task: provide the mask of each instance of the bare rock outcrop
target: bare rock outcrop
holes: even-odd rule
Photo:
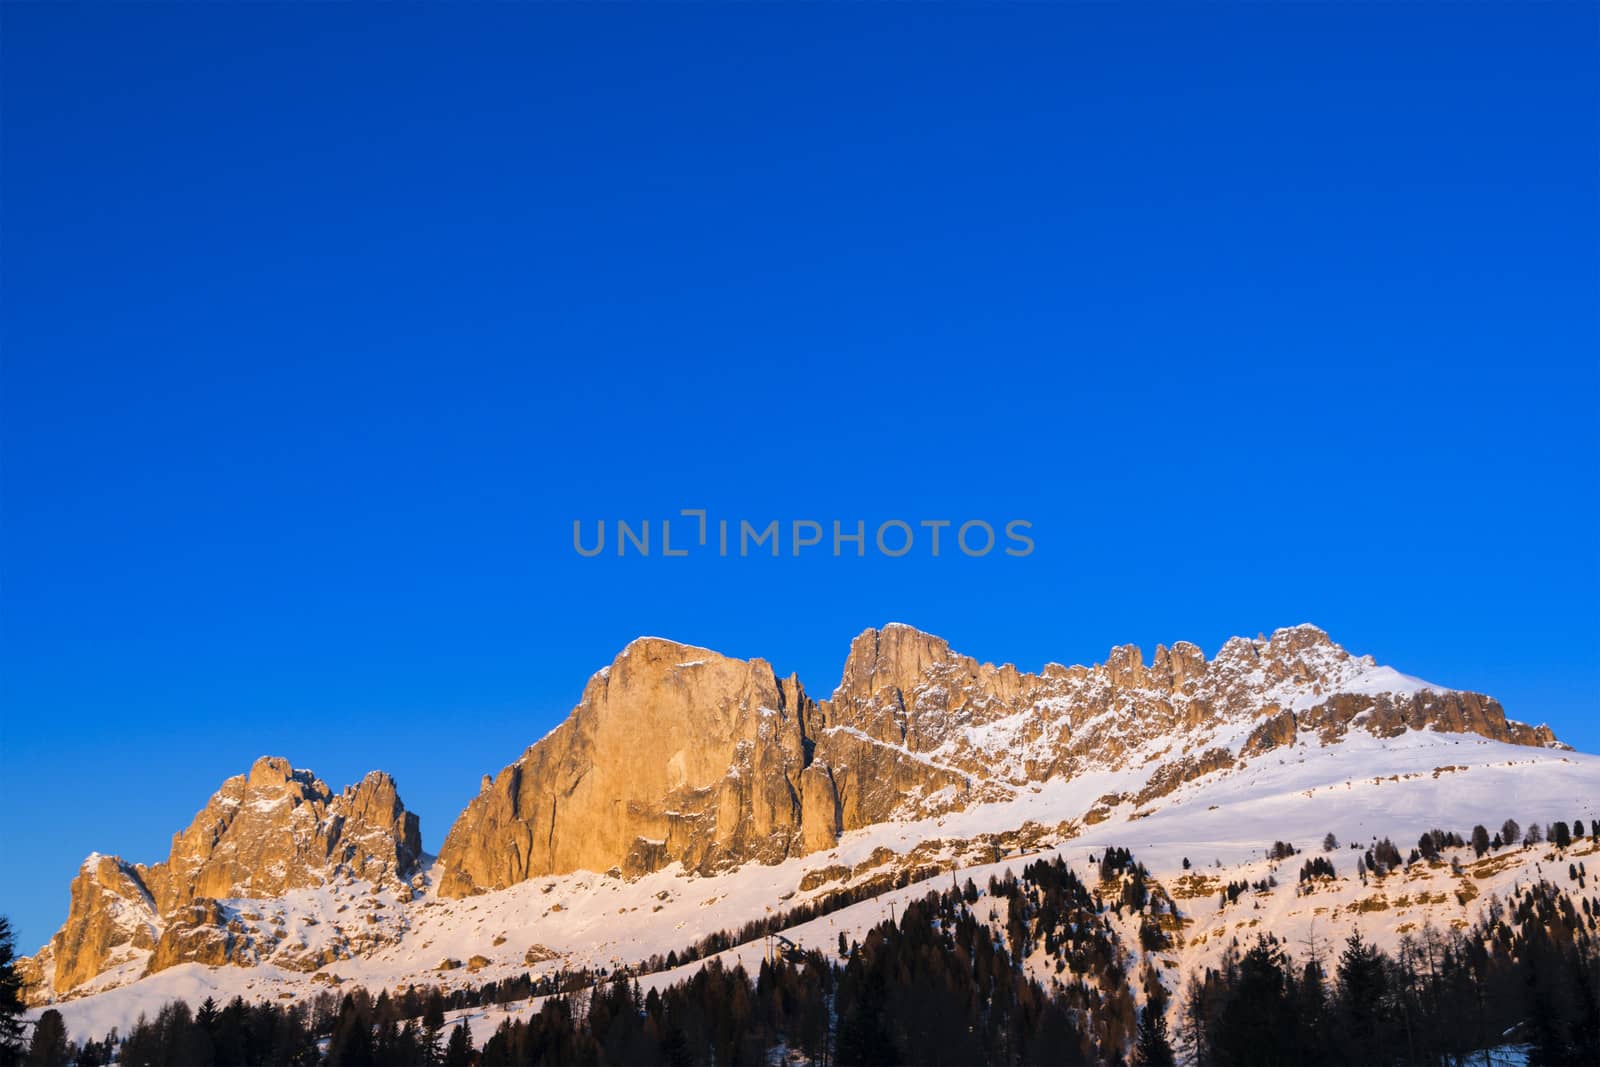
[[[775,863],[794,851],[802,840],[801,776],[808,763],[805,724],[814,708],[795,679],[779,679],[764,660],[741,661],[659,638],[633,641],[608,668],[592,677],[572,715],[476,796],[451,829],[440,852],[442,894],[452,896],[508,885],[534,876],[583,868],[640,874],[675,861],[704,872],[745,858]]]
[[[181,963],[191,962],[217,966],[234,963],[245,964],[256,962],[256,954],[242,922],[231,918],[217,899],[200,897],[178,906],[163,929],[148,962],[146,973],[153,973]]]
[[[1410,693],[1336,694],[1298,718],[1300,729],[1314,730],[1323,742],[1333,741],[1355,726],[1381,737],[1396,737],[1408,730],[1433,729],[1444,732],[1477,734],[1490,739],[1523,746],[1561,747],[1548,725],[1533,726],[1507,719],[1498,700],[1472,692],[1425,690]]]
[[[91,855],[72,883],[68,918],[51,942],[23,966],[29,999],[35,1003],[70,992],[109,969],[142,961],[145,974],[184,962],[253,963],[257,950],[245,927],[220,901],[275,898],[290,890],[320,886],[335,878],[355,878],[409,893],[407,882],[418,873],[422,854],[418,818],[404,808],[391,777],[376,771],[337,795],[312,774],[276,757],[261,757],[247,773],[227,779],[185,830],[174,835],[168,859],[153,866],[127,863],[118,857]]]
[[[68,920],[50,942],[23,967],[23,982],[28,991],[49,989],[60,993],[87,982],[110,968],[138,959],[141,950],[153,950],[162,928],[161,918],[145,881],[146,872],[142,867],[128,864],[116,857],[93,854],[85,860],[71,884]]]

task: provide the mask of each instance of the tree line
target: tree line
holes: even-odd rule
[[[1219,965],[1190,980],[1183,1005],[1182,1042],[1196,1065],[1334,1064],[1338,1063],[1457,1065],[1483,1049],[1511,1044],[1526,1047],[1528,1064],[1600,1064],[1600,954],[1596,950],[1595,923],[1600,901],[1582,897],[1579,906],[1553,883],[1544,881],[1524,887],[1509,904],[1492,899],[1483,918],[1468,930],[1443,933],[1431,928],[1403,937],[1395,954],[1387,954],[1354,933],[1348,938],[1329,972],[1321,948],[1312,943],[1298,959],[1272,934],[1261,934],[1246,948],[1230,944]]]
[[[1190,979],[1168,1033],[1169,996],[1155,963],[1183,922],[1175,903],[1126,848],[1108,848],[1096,861],[1101,881],[1092,889],[1058,857],[1037,859],[1021,871],[925,894],[854,942],[841,934],[838,959],[813,950],[764,961],[754,975],[713,958],[688,977],[643,991],[641,974],[699,958],[855,902],[859,889],[719,933],[629,971],[565,970],[535,978],[528,974],[453,990],[414,986],[393,992],[327,991],[293,1003],[170,1003],[127,1031],[74,1043],[54,1009],[24,1028],[8,923],[0,917],[0,1063],[46,1067],[264,1065],[279,1067],[507,1067],[525,1064],[746,1064],[793,1050],[816,1064],[971,1063],[1100,1063],[1163,1067],[1179,1057],[1196,1064],[1461,1063],[1473,1052],[1507,1043],[1526,1046],[1530,1064],[1600,1063],[1600,966],[1596,936],[1600,898],[1583,895],[1587,871],[1569,862],[1566,889],[1547,881],[1521,886],[1510,900],[1490,899],[1479,921],[1468,929],[1407,934],[1391,956],[1354,935],[1332,961],[1314,941],[1298,953],[1269,933],[1226,948],[1217,965]],[[1357,853],[1357,870],[1376,874],[1457,847],[1490,850],[1549,840],[1561,849],[1575,840],[1574,828],[1558,822],[1524,832],[1509,819],[1494,834],[1428,831],[1407,858],[1386,838]],[[539,999],[538,1008],[507,1017],[478,1048],[465,1021],[447,1026],[447,1012]],[[1313,856],[1301,868],[1301,883],[1337,876],[1330,858]],[[1224,906],[1268,879],[1223,889]],[[1133,919],[1138,945],[1125,944],[1117,923]],[[1289,842],[1273,842],[1279,860],[1299,854]]]

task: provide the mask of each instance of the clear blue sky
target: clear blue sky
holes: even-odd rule
[[[916,624],[987,660],[1097,662],[1114,642],[1221,641],[1306,620],[1410,673],[1491,694],[1583,748],[1600,749],[1597,378],[1597,29],[1593,5],[662,6],[4,5],[3,805],[4,898],[30,951],[65,917],[68,879],[90,849],[153,863],[222,779],[275,752],[341,786],[374,766],[394,772],[432,851],[478,784],[566,714],[587,676],[641,632],[767,658],[826,696],[854,633],[892,619]],[[1030,558],[579,559],[570,548],[572,519],[654,518],[699,505],[733,518],[1028,518],[1038,546]]]

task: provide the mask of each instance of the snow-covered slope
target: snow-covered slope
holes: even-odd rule
[[[310,974],[263,963],[254,967],[179,965],[123,986],[58,1003],[72,1033],[88,1035],[125,1025],[169,999],[301,997],[345,983],[391,988],[411,983],[474,984],[516,973],[630,965],[688,946],[704,937],[903,869],[938,870],[931,880],[885,891],[785,932],[797,944],[831,951],[841,931],[857,937],[911,897],[970,876],[979,884],[1040,854],[1060,854],[1088,880],[1090,856],[1112,845],[1131,848],[1188,918],[1180,944],[1161,954],[1171,983],[1213,959],[1231,935],[1260,928],[1297,943],[1313,935],[1331,944],[1355,927],[1380,944],[1393,945],[1407,931],[1473,920],[1487,900],[1518,882],[1555,873],[1546,847],[1499,851],[1455,874],[1448,865],[1412,867],[1364,885],[1355,876],[1353,851],[1331,853],[1340,878],[1302,897],[1295,887],[1299,857],[1281,864],[1265,856],[1273,840],[1285,840],[1314,855],[1326,833],[1364,847],[1387,836],[1407,851],[1422,832],[1437,827],[1467,835],[1477,822],[1496,828],[1508,817],[1525,824],[1600,817],[1600,758],[1568,751],[1512,745],[1469,734],[1421,730],[1383,739],[1357,730],[1325,745],[1312,734],[1193,780],[1144,803],[1106,798],[1136,793],[1149,774],[1139,766],[1038,783],[1007,798],[939,816],[893,821],[845,833],[829,851],[702,876],[675,865],[632,880],[585,872],[538,878],[467,898],[442,898],[433,880],[409,903],[356,881],[296,890],[270,903],[225,901],[238,921],[283,927],[310,949],[340,926],[378,927],[372,953],[338,960]],[[1219,909],[1219,888],[1234,880],[1257,881],[1278,867],[1279,886]],[[505,1014],[496,1009],[472,1014],[480,1040]],[[727,953],[753,967],[764,949],[759,940]],[[673,980],[696,965],[646,977],[646,987]],[[1081,817],[1099,803],[1106,815],[1091,825]],[[1568,850],[1574,860],[1593,853],[1592,841]]]

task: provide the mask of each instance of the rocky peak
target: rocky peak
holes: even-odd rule
[[[81,865],[70,886],[69,916],[60,933],[23,968],[24,983],[62,993],[154,947],[161,926],[154,899],[144,881],[145,870],[115,857],[92,853]]]
[[[391,777],[378,771],[337,795],[310,771],[294,768],[285,758],[263,756],[245,774],[229,778],[185,830],[175,835],[167,864],[152,870],[158,901],[163,914],[196,898],[270,897],[291,889],[318,885],[340,871],[381,884],[400,884],[414,875],[421,852],[419,825],[415,815],[405,812]]]
[[[673,861],[708,870],[749,853],[781,860],[800,834],[799,777],[805,763],[805,726],[813,707],[795,679],[780,680],[764,659],[740,660],[659,637],[630,642],[608,667],[594,676],[568,719],[501,772],[469,804],[448,835],[440,853],[442,894],[460,895],[545,874],[582,868],[642,873]]]
[[[1301,624],[1293,627],[1278,629],[1264,642],[1256,642],[1257,656],[1271,682],[1293,681],[1306,684],[1326,676],[1337,666],[1348,663],[1353,657],[1333,641],[1326,632],[1310,624]]]
[[[417,873],[422,853],[418,818],[404,808],[392,777],[376,771],[336,795],[317,776],[278,757],[261,757],[244,773],[226,779],[186,829],[174,835],[168,859],[153,866],[131,864],[115,856],[90,855],[72,884],[68,921],[31,963],[30,979],[36,1000],[45,987],[62,994],[109,968],[148,952],[151,970],[196,958],[212,962],[218,940],[227,941],[217,900],[274,898],[291,889],[319,886],[335,878],[356,878],[409,892],[405,883]]]
[[[953,653],[945,640],[903,624],[892,623],[881,629],[868,629],[853,639],[840,683],[820,712],[827,725],[853,728],[886,743],[905,744],[913,716],[909,708],[912,692],[936,675],[950,678],[955,685],[963,685],[978,668],[976,660]]]
[[[1190,642],[1179,640],[1169,649],[1158,643],[1149,672],[1155,683],[1169,690],[1177,689],[1204,676],[1207,666],[1203,652]]]
[[[310,771],[294,769],[286,758],[262,755],[254,762],[244,778],[247,788],[258,793],[277,791],[285,793],[297,791],[308,798],[325,788]]]
[[[1115,647],[1111,650],[1104,665],[1104,670],[1111,684],[1123,688],[1143,688],[1148,681],[1143,664],[1142,651],[1138,645],[1129,644]]]
[[[412,878],[421,866],[422,852],[419,817],[405,809],[393,777],[383,771],[371,771],[357,784],[345,788],[328,806],[329,816],[341,822],[329,839],[331,861],[359,878],[378,884],[394,884]]]
[[[932,665],[949,662],[952,658],[949,644],[943,639],[903,624],[891,623],[880,629],[867,629],[853,640],[846,661],[841,681],[833,696],[834,704],[871,697],[884,687],[910,689]]]

